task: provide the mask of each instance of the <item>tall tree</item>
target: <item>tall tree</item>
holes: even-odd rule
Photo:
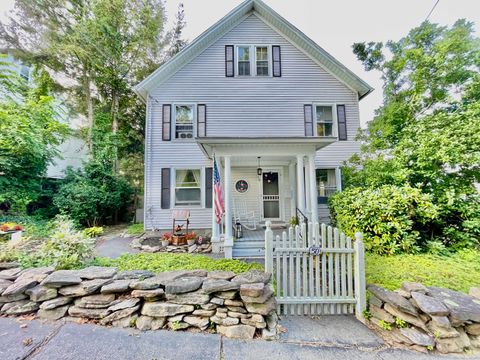
[[[173,56],[182,50],[186,45],[187,41],[183,39],[183,30],[186,24],[184,6],[182,2],[178,6],[177,12],[175,18],[175,22],[173,28],[169,33],[169,45],[170,47],[168,51],[169,56]]]

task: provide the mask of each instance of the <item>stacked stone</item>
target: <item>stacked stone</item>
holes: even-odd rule
[[[152,253],[158,252],[179,253],[211,253],[212,247],[210,243],[187,245],[175,245],[161,246],[161,241],[158,237],[158,245],[152,245],[146,242],[152,238],[145,235],[141,237],[133,239],[130,245],[132,248]]]
[[[202,331],[213,329],[225,336],[235,338],[253,338],[257,333],[268,339],[275,338],[277,325],[276,308],[270,274],[257,271],[252,271],[238,275],[228,271],[215,271],[209,272],[202,270],[165,272],[156,275],[147,271],[118,271],[114,268],[102,267],[90,267],[80,270],[63,270],[55,271],[50,267],[23,270],[11,266],[0,271],[0,313],[8,315],[20,315],[37,311],[37,317],[53,320],[61,319],[72,320],[83,318],[105,325],[111,325],[119,327],[136,327],[141,330],[156,330],[162,328],[177,330],[195,328]]]
[[[435,349],[441,353],[460,353],[466,350],[474,348],[480,349],[480,292],[476,288],[472,288],[469,295],[448,289],[433,287],[426,287],[421,284],[413,282],[404,282],[399,290],[393,292],[374,285],[367,286],[370,292],[369,303],[370,321],[377,326],[384,337],[392,342],[410,346],[414,349],[423,351]],[[387,330],[385,324],[390,324],[391,330]],[[407,327],[399,326],[403,321]]]

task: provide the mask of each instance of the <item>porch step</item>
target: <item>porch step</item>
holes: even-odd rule
[[[264,247],[265,245],[263,240],[252,240],[244,239],[246,240],[239,239],[235,240],[234,245],[232,250],[232,254],[234,258],[247,258],[264,257],[265,252]]]

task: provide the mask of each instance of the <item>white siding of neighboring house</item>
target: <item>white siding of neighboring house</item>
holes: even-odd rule
[[[71,167],[73,169],[78,169],[83,168],[83,162],[88,158],[88,151],[87,146],[84,140],[73,136],[66,139],[63,143],[58,146],[58,150],[60,154],[60,157],[56,157],[47,169],[47,178],[53,178],[60,179],[64,178],[67,167]]]
[[[211,166],[211,161],[206,158],[195,142],[175,141],[162,141],[162,104],[185,103],[199,103],[207,105],[207,136],[267,136],[304,136],[303,105],[315,103],[330,104],[345,104],[346,108],[348,141],[338,142],[318,152],[316,160],[317,168],[333,168],[357,150],[358,146],[353,140],[359,125],[359,114],[357,94],[326,71],[255,15],[250,15],[242,22],[152,92],[147,102],[146,176],[145,219],[147,228],[169,228],[171,224],[171,210],[160,210],[161,182],[161,167],[180,167],[187,168]],[[225,77],[225,45],[281,45],[282,77]],[[211,226],[211,209],[199,208],[191,208],[192,227],[207,228]]]

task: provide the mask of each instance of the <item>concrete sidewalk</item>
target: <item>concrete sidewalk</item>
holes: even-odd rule
[[[298,317],[284,319],[282,324],[290,329],[277,341],[249,340],[250,341],[226,339],[213,334],[168,331],[164,330],[143,332],[132,329],[107,328],[89,324],[64,323],[60,322],[52,323],[34,320],[30,321],[13,318],[0,318],[0,360],[24,359],[45,360],[75,360],[79,359],[100,360],[117,360],[204,359],[228,360],[233,359],[277,360],[313,359],[317,360],[336,359],[361,360],[365,359],[386,360],[424,360],[436,358],[445,360],[458,359],[460,357],[434,356],[421,354],[403,350],[390,349],[379,339],[365,327],[350,317],[324,317],[318,320]]]

